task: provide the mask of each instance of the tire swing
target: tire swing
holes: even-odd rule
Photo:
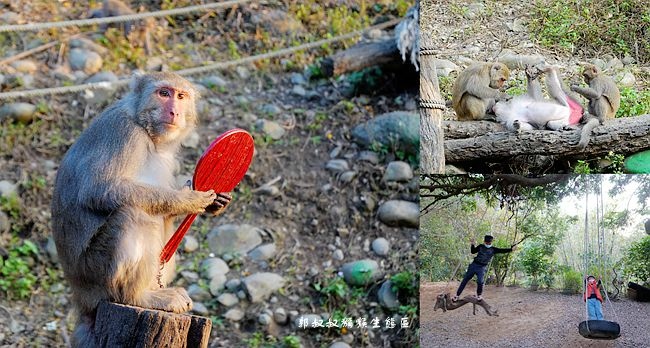
[[[588,313],[588,305],[585,299],[585,320],[578,325],[578,330],[581,336],[590,339],[611,340],[620,337],[620,327],[617,322],[602,320],[589,320]],[[600,200],[596,200],[597,208],[598,232],[598,254],[602,272],[604,248],[604,229],[602,223],[602,185],[601,187]],[[586,205],[585,208],[585,221],[584,244],[584,265],[585,269],[584,284],[584,293],[586,293],[587,285],[588,261],[587,257],[589,244],[588,231],[588,210]],[[606,290],[602,284],[606,299],[616,318],[618,319]],[[587,200],[588,194],[585,194],[585,205],[587,204]]]

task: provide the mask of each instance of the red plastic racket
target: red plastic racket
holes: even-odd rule
[[[218,193],[232,191],[243,178],[251,163],[254,151],[254,142],[252,136],[247,132],[241,129],[232,129],[219,136],[205,151],[198,162],[193,177],[193,186],[195,190],[206,191],[211,189]],[[174,234],[167,243],[161,252],[160,261],[162,265],[170,260],[177,249],[183,237],[197,216],[196,214],[189,214],[182,222]]]

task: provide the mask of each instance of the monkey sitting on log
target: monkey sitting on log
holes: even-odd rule
[[[559,130],[569,126],[577,124],[582,116],[582,107],[570,98],[564,91],[558,75],[558,67],[543,64],[542,66],[527,66],[526,71],[528,87],[526,95],[518,96],[507,102],[498,102],[493,108],[498,121],[506,126],[507,130],[521,130],[544,129]],[[547,89],[552,99],[543,98],[541,87],[538,78],[541,72],[548,74],[546,80]],[[575,107],[577,112],[572,112]]]
[[[92,347],[96,345],[92,334],[97,306],[103,300],[178,313],[191,310],[192,302],[184,288],[162,288],[174,277],[174,257],[162,271],[159,260],[162,248],[174,232],[173,222],[176,216],[210,211],[216,213],[222,212],[231,200],[230,194],[194,191],[187,187],[179,190],[174,187],[174,172],[177,166],[176,157],[181,142],[196,127],[197,119],[195,104],[198,94],[190,82],[173,73],[155,73],[136,77],[131,82],[129,93],[103,111],[79,137],[64,156],[57,173],[51,205],[53,236],[65,276],[72,289],[72,302],[81,314],[72,341],[73,347]]]
[[[583,150],[587,145],[590,139],[591,132],[598,124],[603,124],[605,120],[613,119],[620,106],[621,95],[619,89],[613,79],[603,74],[597,66],[590,64],[584,65],[583,76],[585,81],[590,87],[580,87],[577,85],[572,85],[571,90],[580,94],[588,99],[588,115],[586,113],[583,121],[584,125],[581,134],[581,138],[578,147]]]
[[[485,119],[494,120],[492,109],[496,101],[507,100],[511,98],[508,94],[499,91],[508,79],[510,72],[506,65],[499,63],[479,63],[471,66],[461,72],[455,82],[453,87],[452,98],[452,104],[459,121]]]

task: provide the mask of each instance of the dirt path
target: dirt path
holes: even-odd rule
[[[420,333],[421,347],[541,347],[591,347],[595,348],[616,347],[650,347],[650,303],[640,303],[625,299],[614,303],[614,309],[618,317],[617,321],[621,327],[621,337],[612,341],[600,341],[586,339],[579,335],[577,325],[584,320],[584,309],[579,295],[565,295],[553,292],[533,292],[523,288],[485,286],[484,297],[488,303],[499,311],[499,317],[491,317],[478,307],[477,315],[473,317],[470,305],[451,311],[432,311],[436,295],[445,292],[447,282],[422,282],[420,288],[421,329]],[[475,283],[469,283],[463,295],[475,293]],[[615,320],[612,311],[605,305],[604,314],[607,319]],[[448,289],[453,292],[458,287],[458,282],[450,282]]]

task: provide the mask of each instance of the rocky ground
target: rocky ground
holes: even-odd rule
[[[485,301],[498,311],[499,316],[488,316],[481,308],[477,308],[477,315],[473,316],[470,304],[451,311],[433,310],[436,296],[441,293],[455,291],[459,283],[454,281],[449,284],[442,282],[433,283],[423,282],[420,287],[421,323],[421,347],[483,347],[487,346],[508,347],[647,347],[650,337],[647,327],[650,317],[650,303],[637,302],[626,299],[614,301],[612,307],[605,305],[603,310],[607,320],[618,322],[621,328],[621,336],[615,340],[587,340],[578,333],[578,324],[585,319],[585,308],[580,295],[566,295],[555,292],[538,291],[534,292],[523,288],[486,286],[484,290]],[[473,294],[476,290],[475,283],[471,281],[464,291],[464,295]]]
[[[362,74],[335,79],[320,79],[309,65],[316,57],[303,53],[286,58],[190,78],[201,90],[203,97],[198,106],[201,117],[199,129],[183,146],[179,183],[186,181],[203,149],[222,132],[237,127],[249,130],[255,138],[256,152],[251,168],[234,193],[234,200],[226,213],[218,218],[198,218],[181,246],[177,263],[179,275],[173,285],[186,287],[194,301],[194,313],[213,318],[211,346],[284,346],[288,347],[411,346],[417,342],[418,312],[416,263],[419,211],[417,181],[417,116],[411,113],[416,107],[417,73],[385,70],[368,82]],[[0,128],[0,247],[28,268],[2,268],[6,279],[34,277],[31,284],[12,287],[13,291],[0,291],[0,317],[6,325],[0,326],[0,346],[60,346],[67,343],[74,322],[69,295],[50,235],[49,201],[57,166],[67,148],[96,114],[124,92],[120,90],[107,93],[77,93],[11,101],[3,107]],[[278,16],[303,38],[322,22],[296,19],[295,7],[256,5],[236,7],[201,18],[188,35],[181,15],[173,25],[161,19],[169,32],[155,34],[156,54],[139,63],[127,57],[120,63],[98,35],[84,35],[66,46],[44,51],[0,69],[2,91],[8,91],[66,85],[128,77],[132,68],[186,68],[207,60],[227,60],[229,35],[223,28],[240,28],[238,53],[244,56],[270,48],[247,38],[269,27],[264,21]],[[27,16],[34,21],[73,19],[85,14],[67,2],[36,2],[29,4],[0,5],[0,23],[23,22]],[[66,38],[76,33],[64,31],[54,34],[0,34],[1,57],[8,57],[50,40]],[[306,329],[300,327],[306,317],[309,321],[353,319],[353,327]],[[173,55],[171,47],[182,43],[190,55]],[[356,319],[367,319],[368,329],[357,328]],[[26,240],[37,246],[34,252],[24,250]],[[318,5],[330,9],[342,4],[332,2]],[[28,287],[24,299],[14,290]],[[385,326],[386,318],[397,323],[392,329]],[[377,329],[370,323],[375,317],[381,323]],[[402,329],[403,317],[409,324]]]

